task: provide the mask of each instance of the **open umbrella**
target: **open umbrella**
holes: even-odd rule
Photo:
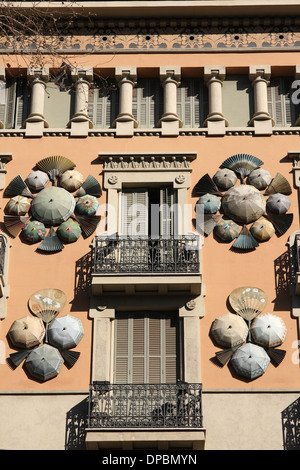
[[[33,217],[49,225],[57,225],[67,220],[73,213],[75,208],[76,202],[72,194],[60,187],[53,186],[48,188],[43,189],[34,199],[31,206]]]
[[[79,172],[76,170],[68,170],[62,174],[60,178],[60,185],[65,189],[72,192],[78,189],[82,185],[83,181],[83,175]]]
[[[266,203],[267,209],[273,213],[278,214],[285,214],[288,210],[290,207],[291,203],[289,199],[286,195],[278,193],[269,196]]]
[[[59,351],[55,348],[47,344],[43,344],[30,352],[25,362],[26,367],[32,376],[43,381],[45,381],[55,377],[59,374],[64,361]]]
[[[231,220],[222,220],[215,226],[214,231],[215,233],[221,240],[229,242],[238,237],[239,233],[239,227],[236,223]]]
[[[262,375],[266,370],[270,362],[270,358],[264,349],[260,346],[256,345],[252,343],[245,343],[236,350],[233,354],[231,359],[231,363],[238,374],[252,380]]]
[[[64,222],[58,227],[57,232],[58,237],[64,242],[67,243],[71,243],[77,241],[80,236],[82,232],[79,223],[76,222],[71,219],[65,222]]]
[[[27,242],[31,243],[35,243],[40,241],[44,239],[46,235],[46,229],[43,223],[39,221],[33,220],[34,221],[30,221],[23,227],[22,231],[22,235]]]
[[[254,222],[250,228],[250,233],[254,236],[256,240],[261,241],[259,242],[267,241],[273,236],[275,232],[275,228],[271,222],[267,220],[262,218]]]
[[[50,344],[60,349],[68,349],[76,347],[82,338],[84,334],[82,323],[80,319],[70,315],[66,315],[61,317],[58,317],[51,322],[48,329],[48,340]]]
[[[15,320],[9,330],[8,335],[14,345],[18,347],[25,348],[31,348],[40,344],[44,337],[45,333],[45,329],[42,319],[28,315],[22,318]]]
[[[215,213],[220,209],[221,205],[220,199],[215,195],[207,193],[202,196],[198,199],[197,204],[203,204],[204,208],[203,209],[205,214],[211,214]]]
[[[25,197],[20,195],[12,197],[7,204],[7,210],[10,215],[16,215],[23,216],[28,212],[30,208],[30,204],[29,200]]]
[[[76,208],[80,214],[84,215],[88,215],[90,216],[95,215],[96,212],[99,206],[99,203],[95,196],[89,195],[84,195],[79,198],[76,205]]]
[[[271,183],[272,179],[271,175],[268,171],[261,168],[260,168],[253,170],[249,175],[247,179],[248,184],[252,185],[259,190],[263,190],[267,188],[267,186]]]
[[[232,348],[241,344],[245,343],[249,330],[247,324],[242,317],[232,313],[227,313],[222,315],[214,320],[211,330],[211,333],[215,340],[222,346]]]
[[[28,176],[25,181],[30,189],[34,191],[39,191],[45,188],[49,182],[50,181],[48,175],[44,172],[40,170],[36,170],[36,171],[31,172]]]
[[[224,195],[222,199],[222,208],[227,217],[241,224],[247,224],[256,220],[266,212],[266,202],[262,193],[253,186],[243,184],[241,185],[230,188]]]
[[[251,326],[251,334],[253,339],[256,343],[260,345],[268,348],[278,346],[282,344],[285,338],[287,333],[287,329],[285,324],[281,318],[275,315],[268,313],[257,316],[254,320]]]
[[[213,178],[218,187],[222,190],[227,190],[236,184],[237,180],[237,177],[234,171],[227,168],[223,168],[219,170],[218,170],[214,176]]]

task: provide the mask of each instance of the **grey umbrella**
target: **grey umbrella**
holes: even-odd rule
[[[72,194],[60,187],[53,186],[44,189],[35,197],[31,205],[32,216],[45,224],[56,225],[60,224],[68,219],[73,214],[76,204],[76,202]]]
[[[262,346],[270,348],[271,347],[275,347],[281,345],[285,338],[287,333],[287,329],[285,324],[281,318],[275,315],[268,313],[257,316],[251,326],[251,333],[253,338],[256,343]]]
[[[84,330],[80,319],[70,315],[66,315],[64,316],[55,318],[50,324],[48,328],[48,339],[49,343],[56,347],[60,349],[67,349],[76,347],[82,338],[84,334]]]
[[[238,348],[234,353],[231,359],[232,364],[237,373],[245,377],[250,379],[254,379],[260,376],[264,373],[268,366],[270,362],[270,358],[266,352],[262,347],[255,344],[250,343],[246,343]]]
[[[235,186],[229,189],[224,195],[222,199],[222,208],[227,217],[228,217],[236,222],[243,224],[247,224],[256,220],[266,212],[266,202],[263,195],[253,186],[242,184],[244,185]]]
[[[47,344],[43,344],[30,352],[25,362],[26,367],[32,376],[43,381],[45,381],[55,377],[59,374],[64,361],[59,351],[55,348]]]
[[[290,207],[291,203],[289,199],[286,195],[278,193],[270,195],[266,203],[267,209],[276,214],[285,214],[288,210]]]

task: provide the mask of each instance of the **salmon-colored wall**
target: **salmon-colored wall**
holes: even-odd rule
[[[290,197],[292,203],[289,212],[294,212],[294,221],[288,232],[280,238],[276,236],[250,253],[233,253],[228,245],[220,243],[211,235],[205,239],[203,250],[203,280],[206,286],[205,315],[201,320],[201,368],[202,382],[205,389],[218,388],[250,389],[255,388],[299,389],[300,377],[299,365],[293,363],[294,343],[297,339],[297,322],[291,315],[289,293],[276,298],[274,261],[286,251],[286,244],[289,234],[299,228],[297,189]],[[248,153],[260,158],[264,163],[263,167],[275,175],[277,171],[284,174],[293,185],[292,162],[285,159],[288,150],[296,150],[299,144],[299,136],[292,135],[265,137],[235,136],[218,137],[184,136],[175,138],[145,137],[122,138],[104,137],[91,137],[84,139],[61,137],[46,137],[39,139],[1,138],[1,152],[11,152],[14,160],[7,164],[6,186],[18,173],[25,179],[40,159],[52,155],[63,155],[74,161],[76,167],[85,177],[91,173],[102,181],[101,166],[97,162],[98,152],[109,152],[161,152],[197,152],[197,158],[192,164],[192,189],[204,173],[214,174],[226,158],[237,153]],[[16,350],[10,349],[6,336],[14,320],[31,313],[26,305],[30,295],[40,289],[50,287],[62,289],[67,294],[67,303],[60,315],[71,313],[81,319],[86,333],[76,349],[82,354],[71,370],[64,366],[56,379],[42,383],[32,380],[21,366],[13,370],[6,364],[0,364],[0,390],[28,391],[33,390],[87,390],[90,380],[92,341],[92,321],[88,317],[89,296],[87,292],[77,296],[74,295],[76,262],[89,252],[92,237],[86,240],[81,237],[76,243],[65,246],[63,251],[55,254],[43,255],[36,252],[37,245],[26,245],[17,236],[11,243],[8,281],[10,285],[10,295],[7,301],[7,316],[0,324],[0,340],[5,341],[6,357]],[[276,368],[270,365],[262,377],[249,383],[233,376],[227,366],[218,369],[210,360],[218,349],[212,342],[209,336],[210,327],[216,317],[228,311],[227,297],[234,288],[248,285],[259,287],[267,293],[268,301],[265,312],[273,312],[282,317],[289,329],[283,347],[287,352],[284,362]],[[198,198],[189,193],[189,201],[194,206]],[[2,216],[7,200],[2,198],[0,207]],[[105,203],[105,192],[99,201]]]

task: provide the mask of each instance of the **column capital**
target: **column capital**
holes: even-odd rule
[[[0,81],[4,81],[5,83],[6,79],[5,67],[0,67]]]
[[[129,67],[123,66],[117,66],[115,69],[115,77],[117,81],[118,85],[122,80],[131,81],[135,87],[136,84],[137,76],[137,68],[134,66],[127,66]]]
[[[179,66],[161,66],[160,69],[160,80],[162,83],[166,80],[170,79],[175,81],[178,85],[180,84],[181,74],[181,67]]]
[[[27,72],[27,77],[31,84],[35,81],[39,80],[45,83],[48,82],[49,78],[49,69],[48,67],[44,67],[32,66],[33,67],[28,67]]]
[[[253,81],[258,78],[263,79],[267,81],[270,79],[271,75],[271,66],[269,65],[250,65],[249,70],[249,78],[252,82]]]
[[[72,67],[71,70],[71,77],[73,81],[74,82],[75,82],[80,79],[83,80],[84,80],[90,83],[93,81],[93,67],[83,66],[81,67]]]
[[[206,83],[213,78],[216,79],[221,80],[219,81],[223,82],[226,76],[226,67],[224,66],[205,66],[204,69],[204,80]]]

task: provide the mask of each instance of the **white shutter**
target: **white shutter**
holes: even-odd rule
[[[110,91],[103,95],[100,89],[95,88],[89,90],[88,112],[89,117],[92,121],[95,128],[107,129],[112,127],[112,124],[117,115],[117,91],[115,90]]]
[[[137,86],[133,89],[132,110],[133,115],[138,124],[138,128],[155,128],[162,114],[163,101],[162,100],[162,89],[159,80],[155,79],[139,79]]]
[[[6,88],[6,84],[5,82],[1,80],[0,83],[0,120],[3,124],[4,126],[5,122],[5,118],[6,100],[6,93],[7,95]]]
[[[29,89],[26,83],[26,80],[22,79],[18,79],[17,87],[16,108],[15,124],[15,128],[23,128],[23,125],[25,120],[29,114]]]
[[[168,236],[177,235],[178,231],[177,223],[177,192],[172,186],[168,186],[160,189],[160,235],[164,236]]]
[[[177,112],[178,116],[183,123],[183,127],[188,128],[199,128],[205,119],[207,114],[207,94],[204,88],[203,80],[199,79],[193,79],[183,78],[180,85],[177,90]]]
[[[147,189],[139,189],[137,190],[124,190],[121,196],[121,235],[127,235],[134,236],[136,235],[141,236],[148,235],[148,193]]]
[[[292,113],[290,95],[290,80],[283,77],[272,77],[269,85],[267,89],[268,111],[271,116],[275,122],[275,126],[290,126],[292,123]]]
[[[7,97],[6,101],[5,120],[5,128],[10,129],[14,127],[15,115],[16,96],[17,82],[14,78],[13,80],[8,83],[7,86]]]

